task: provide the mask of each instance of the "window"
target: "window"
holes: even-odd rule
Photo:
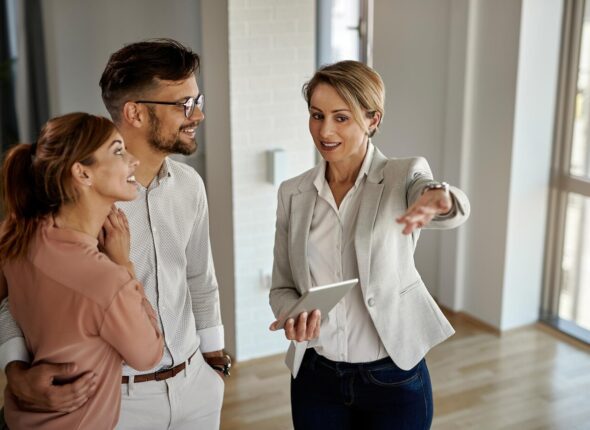
[[[552,183],[551,208],[546,258],[545,288],[542,315],[543,320],[572,335],[590,343],[590,2],[565,2],[560,87]]]
[[[317,33],[318,37],[317,62],[318,66],[348,59],[361,61],[367,64],[371,65],[371,48],[372,14],[373,0],[317,0]]]

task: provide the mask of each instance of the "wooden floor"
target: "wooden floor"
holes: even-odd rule
[[[579,344],[540,325],[515,330],[500,335],[475,322],[459,315],[449,317],[457,332],[451,339],[433,349],[426,358],[431,373],[435,402],[435,416],[432,429],[442,430],[478,429],[551,430],[590,430],[590,348]],[[289,376],[281,355],[238,364],[226,386],[225,402],[222,417],[222,430],[292,430],[289,403]]]
[[[537,325],[512,331],[500,335],[463,316],[450,316],[451,321],[457,331],[456,335],[430,352],[427,359],[432,378],[435,401],[435,416],[433,427],[437,430],[484,429],[545,430],[590,430],[590,348],[573,341],[541,325]],[[227,380],[221,430],[292,430],[289,403],[289,376],[281,355],[237,364],[231,378]],[[0,384],[4,387],[4,376],[0,374]]]

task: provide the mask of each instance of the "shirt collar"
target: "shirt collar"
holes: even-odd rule
[[[163,162],[158,172],[147,187],[140,186],[140,190],[148,191],[153,189],[160,185],[161,182],[165,179],[172,176],[168,157],[166,157]]]
[[[171,174],[168,157],[166,157],[163,162],[161,167],[157,175],[157,178],[159,182],[166,178],[171,176]]]
[[[367,176],[373,159],[375,150],[374,146],[369,139],[367,151],[355,182],[354,188],[358,186],[365,176]],[[314,179],[313,183],[319,193],[327,182],[325,178],[325,174],[327,163],[324,159],[320,163],[317,173]]]

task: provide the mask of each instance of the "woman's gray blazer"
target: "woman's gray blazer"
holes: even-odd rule
[[[391,359],[402,369],[411,369],[423,358],[429,349],[451,336],[455,332],[427,290],[414,264],[414,251],[420,230],[408,235],[402,235],[403,226],[395,221],[420,196],[424,186],[433,181],[431,171],[426,160],[420,157],[412,158],[388,159],[376,148],[363,191],[354,238],[361,286],[367,311],[370,315],[382,342]],[[312,285],[307,253],[309,233],[314,207],[318,194],[313,182],[319,166],[282,183],[279,189],[270,305],[276,317],[282,314]],[[469,201],[461,190],[451,186],[454,209],[450,215],[434,219],[426,228],[445,229],[457,227],[468,218],[470,210]],[[296,378],[308,342],[292,342],[286,357],[286,364]]]

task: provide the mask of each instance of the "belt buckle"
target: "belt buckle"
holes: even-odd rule
[[[172,376],[174,376],[174,370],[172,369],[165,369],[154,373],[154,379],[157,381],[162,381],[168,379]]]

